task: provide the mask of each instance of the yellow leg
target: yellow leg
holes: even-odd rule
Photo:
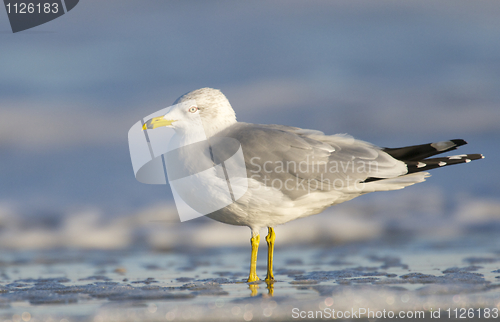
[[[274,249],[275,233],[273,228],[269,226],[268,231],[268,236],[267,234],[266,239],[268,246],[268,256],[267,275],[265,281],[269,283],[269,282],[273,282],[275,281],[273,273],[273,255]]]
[[[258,248],[260,240],[260,235],[253,235],[251,239],[252,252],[251,257],[250,274],[247,282],[254,282],[260,280],[256,273],[257,258]]]

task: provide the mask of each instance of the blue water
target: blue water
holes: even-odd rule
[[[128,154],[126,138],[129,127],[142,117],[169,105],[184,92],[204,86],[219,88],[231,99],[240,121],[259,123],[277,123],[321,130],[327,133],[346,133],[381,146],[401,146],[462,137],[471,143],[459,152],[484,153],[488,158],[468,165],[446,168],[435,172],[429,183],[440,187],[448,204],[463,195],[497,199],[500,192],[496,161],[500,134],[500,57],[500,25],[494,14],[495,6],[485,0],[476,5],[445,2],[433,5],[414,1],[388,6],[370,3],[290,3],[285,6],[281,2],[225,4],[207,3],[144,3],[137,1],[121,1],[119,5],[87,0],[63,17],[26,32],[10,34],[6,15],[1,16],[0,105],[0,203],[21,213],[64,214],[71,208],[96,208],[109,215],[130,213],[161,200],[171,200],[170,188],[142,185],[134,180]]]

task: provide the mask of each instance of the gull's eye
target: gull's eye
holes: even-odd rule
[[[188,111],[191,113],[194,113],[199,109],[195,106],[191,106],[193,107],[190,107]]]

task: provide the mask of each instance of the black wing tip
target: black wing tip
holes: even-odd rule
[[[383,151],[389,154],[393,157],[399,160],[404,161],[419,161],[433,156],[439,154],[447,152],[454,150],[463,145],[467,144],[466,140],[460,139],[451,139],[453,140],[441,141],[418,145],[402,147],[400,148],[384,148]]]
[[[369,177],[368,178],[361,182],[362,183],[367,183],[380,180],[382,180],[385,178]],[[386,177],[385,179],[387,179]]]
[[[472,160],[476,160],[483,159],[485,158],[483,154],[467,154],[467,159]]]
[[[475,160],[483,159],[486,157],[482,154],[465,154],[461,155],[451,156],[438,158],[428,159],[424,159],[420,161],[405,161],[408,169],[407,175],[418,172],[426,171],[451,165],[461,164],[468,163]],[[387,179],[387,178],[368,177],[367,179],[361,183],[367,183]]]
[[[451,165],[468,163],[475,160],[483,159],[485,155],[479,154],[465,154],[461,155],[458,155],[438,158],[426,159],[420,161],[416,161],[406,162],[408,169],[408,173],[420,172]]]
[[[462,139],[451,139],[453,140],[449,140],[454,143],[457,147],[460,146],[468,144],[469,143]]]

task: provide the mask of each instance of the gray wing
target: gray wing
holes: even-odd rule
[[[407,173],[407,168],[404,163],[393,158],[379,148],[369,143],[344,135],[325,136],[322,132],[278,125],[258,125],[238,122],[216,136],[228,137],[238,140],[242,146],[248,178],[252,178],[267,186],[277,188],[293,200],[311,192],[337,190],[345,192],[352,191],[355,185],[360,183],[370,177],[383,178],[393,178]]]

